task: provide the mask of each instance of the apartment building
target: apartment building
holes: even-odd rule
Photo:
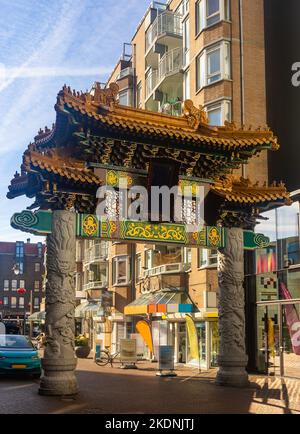
[[[153,1],[142,18],[130,43],[124,44],[122,55],[106,84],[117,83],[119,87],[119,103],[144,109],[178,116],[182,116],[182,101],[192,99],[195,106],[201,105],[206,109],[210,125],[220,125],[233,122],[246,126],[266,124],[264,21],[263,1],[259,0],[171,0],[166,3]],[[135,300],[147,300],[151,293],[174,288],[188,295],[189,301],[195,308],[194,318],[197,326],[201,351],[201,367],[208,368],[216,365],[218,351],[217,302],[217,251],[211,250],[191,249],[172,246],[114,243],[105,243],[107,254],[105,262],[86,260],[88,249],[101,249],[102,243],[93,242],[91,246],[85,242],[83,268],[79,268],[77,282],[85,278],[83,284],[78,283],[78,288],[86,291],[90,300],[99,301],[104,294],[112,293],[111,305],[105,305],[106,315],[99,314],[99,324],[93,332],[96,339],[115,350],[120,339],[135,332],[135,324],[139,317],[124,315],[124,308]],[[162,321],[162,316],[152,316],[153,339],[159,342],[173,342],[176,362],[191,363],[184,314],[166,315],[167,321]],[[264,153],[240,170],[239,174],[263,182],[267,181],[267,157]],[[96,267],[102,277],[98,283],[90,272]],[[81,305],[81,318],[83,310],[89,308],[86,302]],[[92,292],[90,285],[96,285],[98,293]]]
[[[24,322],[30,314],[40,311],[40,305],[44,296],[44,288],[43,284],[44,270],[44,258],[45,246],[41,243],[31,243],[29,238],[26,242],[0,242],[0,315],[3,321],[16,322],[23,331]]]

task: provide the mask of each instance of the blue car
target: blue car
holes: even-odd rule
[[[36,378],[40,377],[41,371],[41,362],[37,350],[28,338],[22,335],[0,335],[0,374],[31,374]]]

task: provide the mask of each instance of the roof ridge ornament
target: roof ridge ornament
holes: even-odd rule
[[[196,130],[202,125],[208,126],[209,122],[207,113],[202,105],[199,105],[199,108],[196,108],[192,100],[189,99],[183,102],[183,114],[187,119],[189,125]]]

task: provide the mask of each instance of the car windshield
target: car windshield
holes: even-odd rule
[[[0,335],[0,348],[10,349],[31,349],[34,347],[33,346],[29,340],[24,336],[18,335]]]

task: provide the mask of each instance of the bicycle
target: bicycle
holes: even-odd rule
[[[111,367],[113,367],[113,363],[118,356],[120,355],[120,351],[114,352],[116,353],[112,353],[107,349],[105,350],[101,350],[100,353],[100,357],[96,358],[95,359],[95,363],[100,366],[105,366],[110,363]]]

